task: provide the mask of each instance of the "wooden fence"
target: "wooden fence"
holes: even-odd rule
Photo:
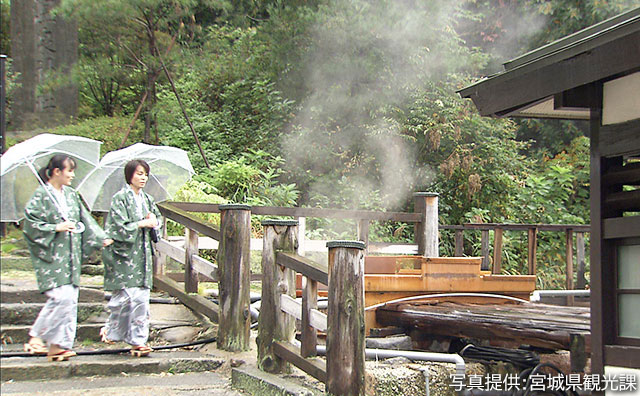
[[[481,231],[484,263],[489,266],[489,232],[494,231],[493,272],[498,273],[501,267],[502,231],[527,230],[529,238],[529,273],[535,273],[535,254],[538,231],[566,232],[567,250],[567,288],[573,288],[573,233],[577,234],[578,262],[584,258],[584,233],[588,231],[588,226],[575,225],[499,224],[467,224],[459,226],[437,226],[437,194],[416,194],[416,213],[333,210],[309,208],[259,207],[172,202],[160,204],[159,208],[165,218],[185,225],[185,248],[179,248],[162,239],[156,244],[157,254],[154,268],[155,286],[182,300],[184,304],[219,323],[217,347],[230,351],[248,350],[251,318],[249,292],[251,277],[249,266],[250,219],[252,214],[272,216],[344,218],[356,219],[358,241],[328,241],[328,265],[318,263],[296,253],[304,239],[299,220],[263,220],[262,295],[258,329],[258,365],[267,372],[280,372],[292,364],[325,383],[329,393],[336,395],[364,394],[364,257],[367,252],[369,225],[371,221],[390,221],[414,223],[416,227],[416,252],[424,256],[437,257],[438,229],[455,231],[455,255],[463,255],[463,232]],[[198,236],[206,236],[218,241],[217,266],[198,255]],[[199,276],[219,283],[218,305],[197,294]],[[167,256],[184,265],[184,287],[167,276],[164,263]],[[317,309],[318,283],[329,286],[327,316]],[[327,333],[327,363],[316,358],[317,331]],[[191,212],[220,213],[222,225],[218,228],[194,216]],[[303,275],[302,302],[296,301],[296,272]],[[301,342],[299,347],[294,343],[295,319],[301,320]],[[331,282],[331,276],[341,280]]]

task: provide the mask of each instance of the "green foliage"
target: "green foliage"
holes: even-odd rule
[[[10,37],[10,0],[0,0],[0,54],[9,56],[11,54]]]
[[[173,197],[173,201],[184,202],[194,202],[220,204],[228,203],[227,200],[215,194],[212,190],[211,186],[204,182],[197,180],[194,178],[185,184]],[[195,213],[196,216],[219,227],[220,223],[220,215],[215,213]],[[167,229],[168,235],[184,235],[184,227],[172,221],[167,221]]]
[[[58,127],[52,130],[51,133],[58,134],[80,136],[102,141],[101,151],[101,155],[119,148],[122,140],[131,122],[130,119],[122,117],[108,117],[104,116],[82,121],[77,123]],[[139,121],[133,126],[126,144],[129,145],[135,142],[141,141],[142,135],[142,126]]]

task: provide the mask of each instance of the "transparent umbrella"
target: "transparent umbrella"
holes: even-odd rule
[[[170,199],[179,189],[182,185],[188,181],[195,172],[185,151],[171,146],[155,146],[142,143],[138,143],[125,148],[107,153],[100,161],[98,165],[81,183],[78,190],[92,211],[108,211],[110,207],[112,196],[126,185],[124,173],[124,167],[129,160],[140,159],[146,161],[150,166],[150,176],[144,191],[149,194],[158,202]]]
[[[66,135],[41,134],[17,144],[7,150],[0,158],[1,201],[0,205],[1,221],[6,222],[16,222],[24,217],[24,207],[33,194],[38,185],[43,183],[37,175],[37,170],[47,165],[50,158],[56,154],[64,154],[70,156],[76,161],[75,178],[72,184],[74,187],[80,184],[81,180],[97,166],[99,159],[101,142],[82,137]]]

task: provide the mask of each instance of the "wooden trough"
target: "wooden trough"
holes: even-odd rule
[[[520,298],[528,300],[530,295],[535,290],[536,275],[494,275],[489,271],[481,271],[482,257],[434,257],[412,256],[366,256],[365,261],[365,303],[366,307],[402,298],[427,294],[446,293],[477,293],[498,294]],[[367,333],[371,327],[379,327],[375,319],[375,311],[371,310],[366,312],[366,323]],[[467,297],[456,301],[481,302],[483,298],[475,297]],[[302,284],[301,274],[298,274],[297,280],[298,298],[301,294]],[[327,291],[326,285],[319,285],[319,295],[326,296]]]

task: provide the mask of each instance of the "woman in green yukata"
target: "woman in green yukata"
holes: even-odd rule
[[[82,259],[88,256],[91,252],[112,243],[84,206],[75,190],[69,186],[74,177],[75,161],[70,157],[63,155],[55,155],[39,173],[43,185],[39,186],[25,208],[25,221],[23,230],[33,263],[39,288],[48,298],[32,327],[29,333],[31,339],[24,346],[25,351],[34,354],[47,354],[50,361],[62,361],[76,355],[72,350],[77,326],[77,307]]]
[[[105,290],[112,291],[112,296],[108,304],[110,314],[107,322],[100,332],[103,342],[110,343],[122,340],[132,346],[131,353],[135,356],[147,356],[153,349],[146,345],[149,332],[149,301],[153,275],[152,260],[151,230],[158,232],[161,223],[161,215],[152,197],[143,191],[149,176],[150,168],[144,160],[132,160],[125,165],[124,172],[127,185],[113,196],[105,227],[108,236],[114,240],[113,245],[103,251],[103,261],[105,266],[104,285]]]

